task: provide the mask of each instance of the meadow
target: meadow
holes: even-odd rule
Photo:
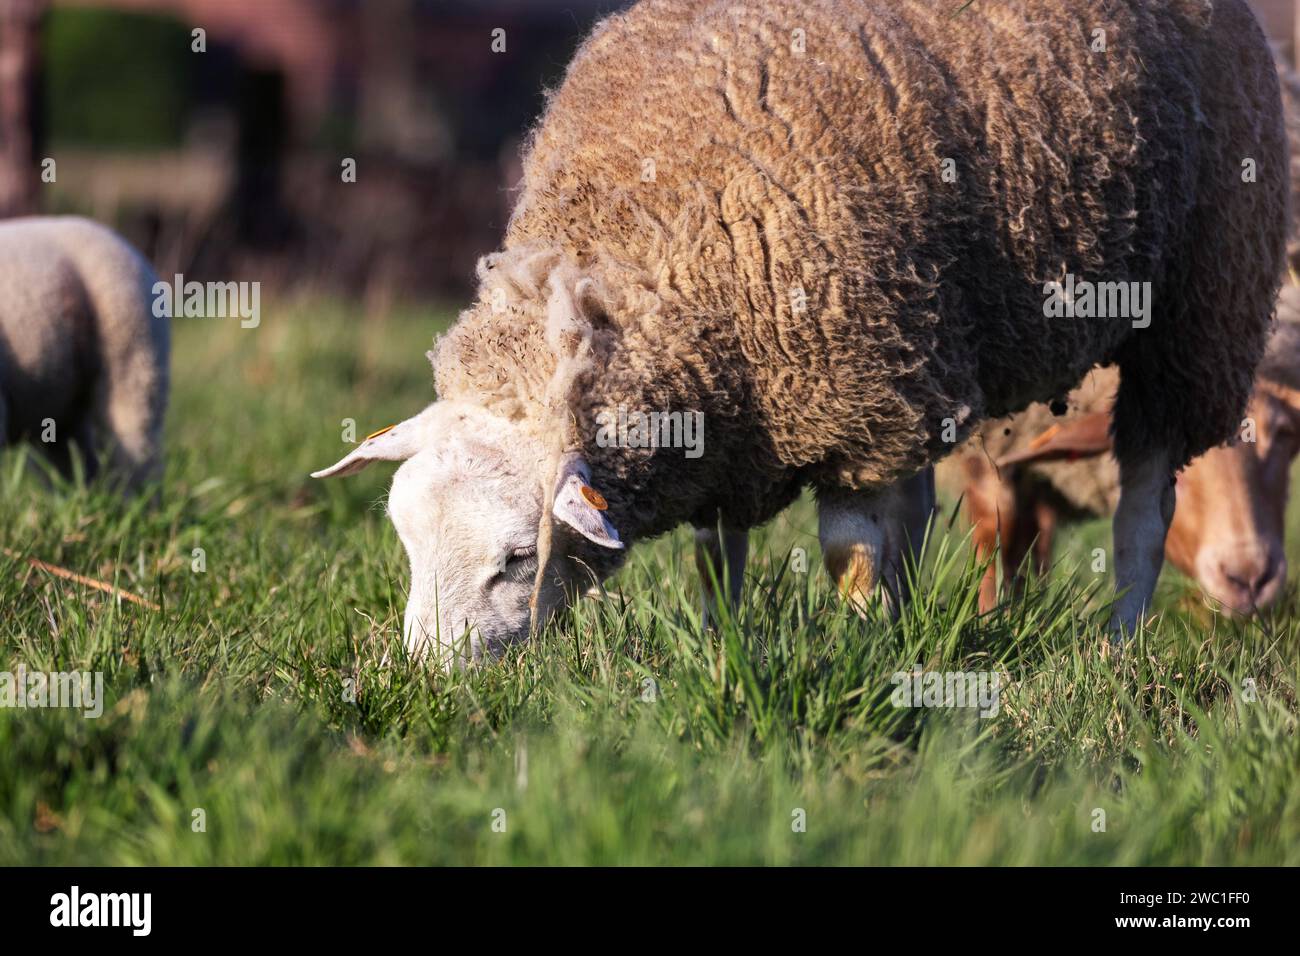
[[[977,566],[948,501],[918,573],[918,597],[896,622],[879,613],[863,621],[840,603],[821,565],[813,506],[805,499],[753,537],[742,607],[711,630],[702,629],[689,528],[637,548],[602,600],[585,601],[536,640],[492,664],[443,675],[406,659],[400,644],[406,560],[382,505],[391,465],[325,484],[307,475],[341,457],[346,419],[360,436],[410,415],[433,397],[425,350],[451,313],[412,309],[377,318],[337,301],[307,298],[266,303],[256,330],[232,320],[176,319],[167,471],[158,504],[123,504],[96,483],[49,481],[19,448],[0,457],[0,670],[103,672],[106,704],[97,720],[66,709],[0,709],[0,864],[1300,864],[1300,752],[1296,694],[1300,641],[1294,585],[1273,615],[1245,623],[1220,618],[1168,567],[1160,584],[1158,624],[1115,656],[1102,639],[1111,579],[1091,570],[1093,548],[1109,546],[1107,525],[1093,522],[1063,534],[1054,571],[988,616],[976,611]],[[997,713],[984,719],[967,707],[895,707],[893,674],[914,669],[1005,674]],[[29,557],[113,584],[158,604],[157,611],[33,568]],[[1288,548],[1293,569],[1300,554],[1300,513],[1292,507]]]

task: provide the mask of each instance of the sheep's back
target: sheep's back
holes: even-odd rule
[[[59,428],[71,429],[91,400],[91,385],[98,377],[97,337],[86,291],[74,264],[50,236],[23,227],[21,220],[0,223],[0,393],[8,420],[4,423],[8,440],[39,433],[48,418]]]
[[[623,346],[602,364],[602,402],[675,397],[726,421],[756,422],[773,468],[814,467],[828,480],[862,487],[879,485],[944,455],[954,423],[963,437],[976,421],[1064,393],[1130,335],[1130,322],[1046,317],[1043,283],[1067,274],[1107,281],[1152,281],[1157,302],[1201,186],[1206,101],[1198,56],[1207,24],[1206,5],[1190,2],[1058,0],[971,6],[955,16],[950,2],[697,2],[648,0],[605,22],[579,52],[550,102],[526,158],[524,188],[506,244],[556,243],[580,264],[613,263],[664,303],[657,315],[610,312]],[[1098,24],[1107,30],[1107,52],[1089,48]],[[791,49],[801,29],[806,52]]]
[[[38,434],[45,419],[52,418],[60,428],[70,428],[88,412],[107,370],[132,375],[141,391],[165,390],[169,349],[168,318],[152,315],[153,271],[133,248],[109,229],[79,217],[29,217],[0,222],[0,391],[8,408],[9,438]]]

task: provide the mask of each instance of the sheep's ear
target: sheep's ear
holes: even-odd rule
[[[362,441],[360,445],[329,468],[311,473],[313,478],[323,478],[349,475],[361,471],[372,462],[380,460],[399,461],[408,459],[428,446],[432,430],[430,426],[438,403],[434,403],[419,414],[398,424],[375,432]]]
[[[590,483],[590,470],[580,455],[570,454],[563,459],[557,477],[552,511],[555,517],[594,543],[612,549],[622,549],[624,546],[616,529],[604,514],[608,506],[604,498]]]
[[[996,463],[998,467],[1035,462],[1060,460],[1064,459],[1073,460],[1101,455],[1110,451],[1112,446],[1109,430],[1111,417],[1109,412],[1093,412],[1053,426],[1036,436],[1025,448],[1001,457]]]

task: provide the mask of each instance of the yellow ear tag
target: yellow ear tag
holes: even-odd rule
[[[382,435],[393,429],[396,425],[390,425],[366,436],[363,440],[367,441]]]
[[[608,506],[606,499],[595,489],[584,484],[580,489],[582,495],[592,507],[599,511],[607,510]]]

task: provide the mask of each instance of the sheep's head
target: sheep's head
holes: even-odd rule
[[[420,657],[432,651],[445,667],[494,653],[540,626],[576,592],[618,565],[611,557],[624,547],[579,451],[573,409],[582,387],[596,372],[593,317],[602,315],[595,282],[556,249],[525,247],[483,258],[479,265],[480,298],[430,354],[439,393],[446,397],[410,420],[371,437],[318,477],[351,474],[375,460],[401,460],[389,496],[389,514],[407,551],[412,577],[403,630],[407,649]]]
[[[1300,450],[1300,287],[1293,283],[1283,287],[1278,297],[1277,320],[1257,372],[1257,385],[1247,408],[1242,431],[1231,443],[1212,449],[1178,475],[1176,511],[1165,549],[1173,564],[1193,578],[1226,612],[1246,616],[1268,607],[1282,595],[1286,582],[1285,516],[1292,466]]]
[[[1225,612],[1246,617],[1270,606],[1281,596],[1286,585],[1285,514],[1292,465],[1300,449],[1300,392],[1261,379],[1245,413],[1254,433],[1249,440],[1234,439],[1231,443],[1211,449],[1178,475],[1177,506],[1166,544],[1167,555],[1178,568],[1195,579]]]
[[[575,589],[588,583],[589,573],[580,558],[583,548],[622,549],[618,533],[606,517],[603,497],[589,486],[590,474],[581,456],[572,453],[555,462],[546,447],[520,427],[471,404],[435,402],[418,415],[368,439],[330,468],[314,473],[314,478],[353,474],[376,460],[403,460],[392,481],[387,510],[408,555],[412,580],[404,620],[404,644],[414,656],[432,658],[445,667],[493,654],[528,635],[530,628],[564,605]],[[544,573],[539,574],[539,534],[551,526],[541,520],[548,501],[564,546],[552,548],[541,542]]]

